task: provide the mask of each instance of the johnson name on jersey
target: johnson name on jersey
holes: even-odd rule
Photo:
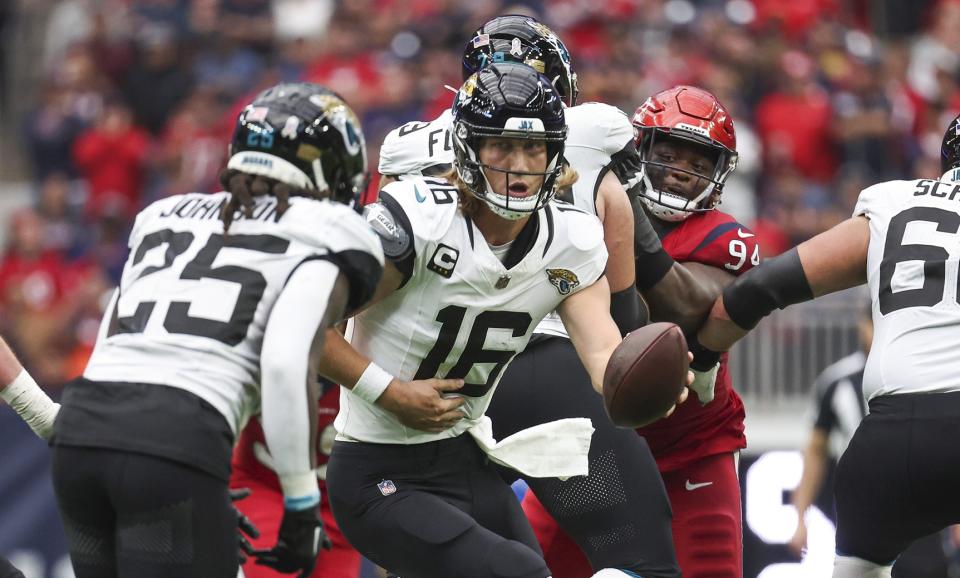
[[[421,443],[460,435],[481,418],[506,364],[526,346],[536,324],[565,298],[595,282],[602,274],[607,260],[601,226],[596,217],[566,204],[549,204],[536,213],[510,250],[527,250],[514,257],[513,267],[507,267],[493,252],[476,226],[458,210],[456,188],[441,179],[413,179],[390,184],[381,193],[381,201],[367,209],[368,220],[407,247],[387,245],[384,252],[411,263],[408,267],[397,262],[406,279],[399,289],[353,319],[352,346],[399,379],[462,378],[467,382],[458,393],[467,397],[464,420],[443,433],[433,434],[404,427],[394,415],[344,389],[341,396],[341,410],[335,423],[341,439],[378,443]],[[405,229],[406,242],[396,229]]]
[[[956,353],[960,347],[960,295],[958,288],[960,261],[960,170],[950,170],[939,180],[890,181],[867,188],[860,195],[854,213],[869,218],[870,237],[867,262],[868,280],[873,306],[874,336],[864,375],[863,390],[867,400],[877,395],[904,393],[960,391],[960,373],[956,368]]]
[[[278,222],[275,196],[256,197],[251,219],[238,212],[228,235],[224,235],[220,212],[230,193],[205,194],[193,193],[164,198],[139,213],[129,239],[130,252],[112,308],[112,316],[103,328],[83,377],[97,381],[149,383],[181,388],[196,394],[223,414],[235,435],[258,409],[259,358],[265,326],[274,303],[292,271],[307,259],[330,259],[350,278],[352,294],[372,294],[383,258],[380,242],[357,212],[342,204],[296,197]]]
[[[596,216],[595,200],[601,180],[609,170],[615,170],[619,175],[630,173],[618,170],[619,164],[629,165],[629,157],[636,156],[633,127],[627,115],[615,107],[600,103],[591,102],[563,109],[568,129],[564,157],[580,176],[570,190],[560,192],[562,199],[585,211]],[[450,167],[453,161],[450,133],[452,117],[449,109],[431,122],[410,122],[396,129],[387,135],[381,148],[379,163],[379,173],[395,177],[427,175],[437,167]],[[539,324],[534,332],[566,337],[566,331],[558,315],[552,313]]]

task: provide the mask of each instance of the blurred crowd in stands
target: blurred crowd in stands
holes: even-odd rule
[[[939,176],[938,154],[943,128],[960,109],[960,0],[547,0],[515,2],[484,0],[10,0],[0,26],[20,27],[22,12],[43,10],[42,24],[28,33],[42,37],[42,53],[20,55],[41,72],[28,113],[11,119],[35,190],[33,206],[5,216],[8,242],[0,262],[0,332],[12,338],[41,384],[56,385],[79,373],[94,339],[106,289],[116,284],[126,255],[125,238],[136,212],[152,200],[179,192],[216,190],[235,113],[257,91],[282,79],[320,82],[341,93],[362,117],[373,172],[380,143],[387,131],[409,120],[433,118],[452,102],[449,86],[460,85],[460,52],[473,30],[494,14],[516,12],[533,14],[556,30],[571,51],[583,101],[610,102],[630,113],[650,94],[676,84],[697,84],[714,92],[734,112],[741,164],[726,190],[722,207],[756,229],[767,255],[776,254],[846,218],[862,188],[879,180]]]

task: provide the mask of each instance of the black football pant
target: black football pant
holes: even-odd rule
[[[54,488],[69,544],[71,560],[77,578],[235,578],[238,570],[237,516],[231,505],[226,482],[199,470],[168,460],[143,454],[97,448],[54,446],[52,468]]]
[[[882,565],[890,564],[913,541],[960,521],[960,392],[883,395],[870,400],[870,412],[860,424],[839,462],[835,484],[837,519],[836,545],[838,554],[857,557]]]
[[[540,501],[585,554],[594,570],[613,568],[629,570],[646,578],[680,577],[672,536],[672,512],[662,479],[646,441],[632,430],[615,427],[606,414],[601,396],[596,392],[570,341],[564,338],[541,336],[511,362],[505,371],[487,413],[493,422],[494,436],[498,440],[535,425],[562,418],[589,417],[596,430],[592,438],[589,456],[589,475],[564,480],[523,477]],[[520,475],[511,470],[500,469],[509,483]]]
[[[393,574],[408,578],[546,578],[549,574],[532,531],[512,490],[503,481],[468,433],[455,438],[413,445],[335,442],[327,468],[327,491],[334,516],[345,537],[361,554]]]

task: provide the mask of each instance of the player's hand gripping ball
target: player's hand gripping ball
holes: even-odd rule
[[[647,325],[628,334],[615,350],[608,362],[603,379],[603,395],[607,412],[613,423],[619,427],[636,428],[649,424],[663,417],[677,401],[687,384],[689,360],[687,344],[680,327],[672,323],[660,322]]]

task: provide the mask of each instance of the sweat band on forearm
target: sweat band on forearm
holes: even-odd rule
[[[666,275],[675,263],[674,259],[661,247],[657,252],[647,254],[642,253],[638,250],[635,257],[636,279],[636,287],[641,291],[646,291],[658,284]]]
[[[393,376],[371,361],[353,387],[352,392],[359,397],[372,404],[376,403],[377,399],[382,395],[393,379]]]
[[[635,194],[632,194],[630,199],[634,218],[634,240],[636,271],[636,285],[639,290],[644,291],[659,283],[675,263],[672,257],[663,249],[661,241]]]
[[[690,363],[690,368],[695,371],[705,372],[710,370],[720,361],[721,353],[713,351],[708,349],[699,342],[696,334],[687,337],[688,350],[694,355],[693,359]]]
[[[47,440],[52,434],[54,421],[59,411],[60,405],[52,401],[49,397],[38,385],[24,368],[13,381],[0,391],[0,398],[8,404],[27,424],[40,438]]]
[[[641,305],[639,293],[632,285],[625,289],[611,294],[611,299],[610,310],[611,316],[619,328],[621,335],[625,335],[643,325],[646,321],[641,316]]]
[[[761,265],[741,276],[723,291],[723,304],[731,320],[742,329],[753,329],[761,319],[776,309],[782,309],[790,305],[812,299],[813,293],[802,266],[797,249],[793,248],[788,252],[766,261]]]

